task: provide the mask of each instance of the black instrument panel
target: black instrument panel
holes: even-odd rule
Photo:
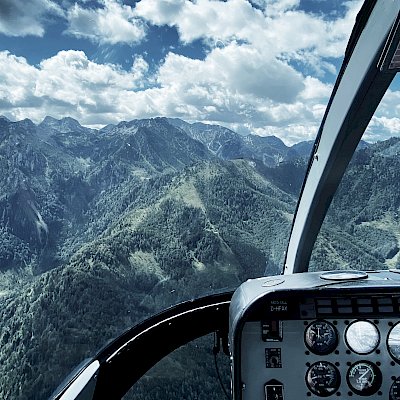
[[[341,321],[335,320],[317,320],[310,323],[305,329],[305,344],[310,351],[305,353],[306,358],[311,353],[322,358],[312,364],[305,362],[309,367],[306,374],[305,382],[311,393],[321,397],[327,397],[336,393],[337,396],[343,396],[339,389],[348,389],[347,395],[351,397],[357,395],[364,397],[374,395],[383,397],[383,372],[391,372],[395,374],[399,360],[398,348],[400,327],[400,322],[394,322],[390,320],[373,320],[358,319]],[[391,375],[392,383],[389,390],[389,399],[400,399],[398,395],[400,381],[396,375]],[[340,334],[335,326],[342,325],[342,321],[346,327]],[[333,365],[332,360],[337,360]],[[339,346],[340,341],[343,345]]]
[[[242,354],[244,369],[242,373],[244,384],[246,383],[246,367],[260,359],[261,380],[265,380],[264,395],[266,400],[331,397],[350,398],[364,398],[370,396],[383,399],[400,400],[400,318],[368,319],[349,319],[325,318],[325,319],[285,321],[279,320],[271,320],[248,323],[243,332],[243,340],[256,341],[246,346],[246,354]],[[281,394],[277,397],[276,393],[268,397],[266,391],[266,385],[271,392],[271,386],[278,388]],[[257,351],[264,356],[262,360],[253,354]],[[274,327],[280,327],[278,332],[270,331]],[[275,381],[275,385],[271,385],[271,379]],[[243,393],[247,390],[245,384]]]

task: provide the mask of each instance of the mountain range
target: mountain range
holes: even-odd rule
[[[0,398],[43,400],[81,360],[94,354],[98,348],[142,319],[180,301],[226,287],[236,287],[247,278],[280,273],[296,202],[312,145],[308,141],[289,147],[275,137],[242,136],[223,127],[163,118],[123,122],[96,130],[83,127],[70,117],[58,120],[47,116],[38,126],[28,120],[13,122],[0,117],[0,212],[1,218],[0,245],[0,318],[2,329],[0,336]],[[398,265],[400,231],[398,227],[400,139],[360,147],[350,165],[324,224],[310,263],[312,269],[356,268],[371,269],[394,267]],[[178,376],[166,383],[163,371],[159,370],[129,398],[151,399],[149,387],[175,393]],[[202,377],[212,376],[202,357],[190,362],[178,355],[167,361],[183,372],[194,364]],[[220,399],[215,386],[199,387],[197,374],[192,374],[185,380],[189,391],[198,391],[196,398]],[[190,350],[205,352],[203,344]]]
[[[109,125],[98,131],[83,127],[73,118],[56,119],[47,116],[38,126],[28,120],[12,122],[4,118],[0,119],[0,165],[3,172],[0,176],[1,193],[0,198],[1,231],[0,269],[4,271],[11,268],[30,265],[35,272],[42,272],[60,265],[67,260],[63,253],[70,254],[71,242],[80,243],[79,237],[94,229],[91,217],[95,209],[95,219],[107,213],[100,209],[104,203],[104,198],[117,187],[120,191],[122,182],[129,181],[128,185],[134,185],[162,174],[174,173],[195,162],[216,159],[230,160],[241,158],[260,161],[267,167],[275,166],[284,160],[298,158],[312,148],[303,142],[302,152],[298,153],[275,137],[243,137],[225,128],[200,124],[189,124],[179,120],[170,120],[163,118],[122,122],[117,125]],[[96,221],[95,235],[105,228],[110,221]]]

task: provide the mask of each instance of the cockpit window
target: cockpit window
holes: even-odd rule
[[[134,324],[176,303],[237,286],[248,278],[281,273],[295,207],[315,138],[361,1],[277,0],[131,0],[0,1],[0,356],[0,398],[46,399],[72,369]],[[313,268],[351,267],[360,269],[397,265],[396,192],[375,182],[375,168],[383,166],[382,179],[396,187],[396,139],[389,139],[400,124],[394,116],[398,89],[393,86],[367,133],[368,144],[374,132],[389,132],[386,142],[361,146],[340,194],[344,207],[336,199],[312,261]],[[376,190],[368,207],[352,200],[355,188]],[[178,358],[165,361],[163,369],[178,372],[189,367]],[[211,392],[215,386],[203,390],[198,382],[199,397]],[[198,346],[200,363],[205,342],[200,340]],[[150,398],[143,385],[140,398]],[[386,208],[374,207],[382,198]],[[212,374],[202,366],[199,373]]]
[[[399,254],[399,217],[400,193],[398,183],[400,171],[399,154],[400,144],[398,136],[400,126],[398,116],[399,80],[397,76],[392,83],[371,121],[356,151],[333,200],[319,235],[312,255],[310,264],[311,270],[346,269],[375,270],[379,269],[398,268],[400,263]]]

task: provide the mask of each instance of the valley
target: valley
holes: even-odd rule
[[[234,288],[248,278],[280,273],[297,199],[312,143],[306,142],[289,147],[275,137],[244,137],[226,128],[163,118],[123,122],[96,130],[85,128],[71,118],[57,120],[47,116],[38,126],[28,120],[12,122],[0,117],[0,230],[0,321],[2,328],[0,336],[0,398],[39,400],[47,397],[76,365],[137,322],[173,304],[226,288]],[[313,270],[344,268],[377,269],[398,266],[398,238],[388,226],[398,226],[400,159],[398,155],[399,139],[361,146],[350,166],[324,224],[311,260]],[[169,393],[176,393],[180,374],[174,375],[168,384],[162,369],[173,363],[178,371],[192,368],[212,377],[213,366],[204,361],[208,342],[204,338],[195,350],[183,350],[150,375],[129,398],[152,399],[148,387],[157,392],[158,381]],[[188,372],[187,391],[198,391],[195,398],[223,398],[212,386],[198,390],[198,374]],[[195,361],[185,361],[185,353],[193,351],[201,354]]]

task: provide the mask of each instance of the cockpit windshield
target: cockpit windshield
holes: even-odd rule
[[[0,399],[47,399],[71,370],[127,329],[174,304],[238,286],[248,278],[282,274],[293,218],[315,138],[334,85],[361,1],[279,0],[35,0],[28,3],[18,0],[2,0],[0,4]],[[398,111],[399,83],[395,80],[366,131],[323,226],[310,262],[310,270],[395,268],[399,265],[398,192]],[[210,341],[204,338],[166,359],[139,384],[138,398],[146,400],[168,393],[173,397],[214,398],[215,387],[202,384],[212,374],[203,351]],[[186,386],[175,383],[186,371]]]

